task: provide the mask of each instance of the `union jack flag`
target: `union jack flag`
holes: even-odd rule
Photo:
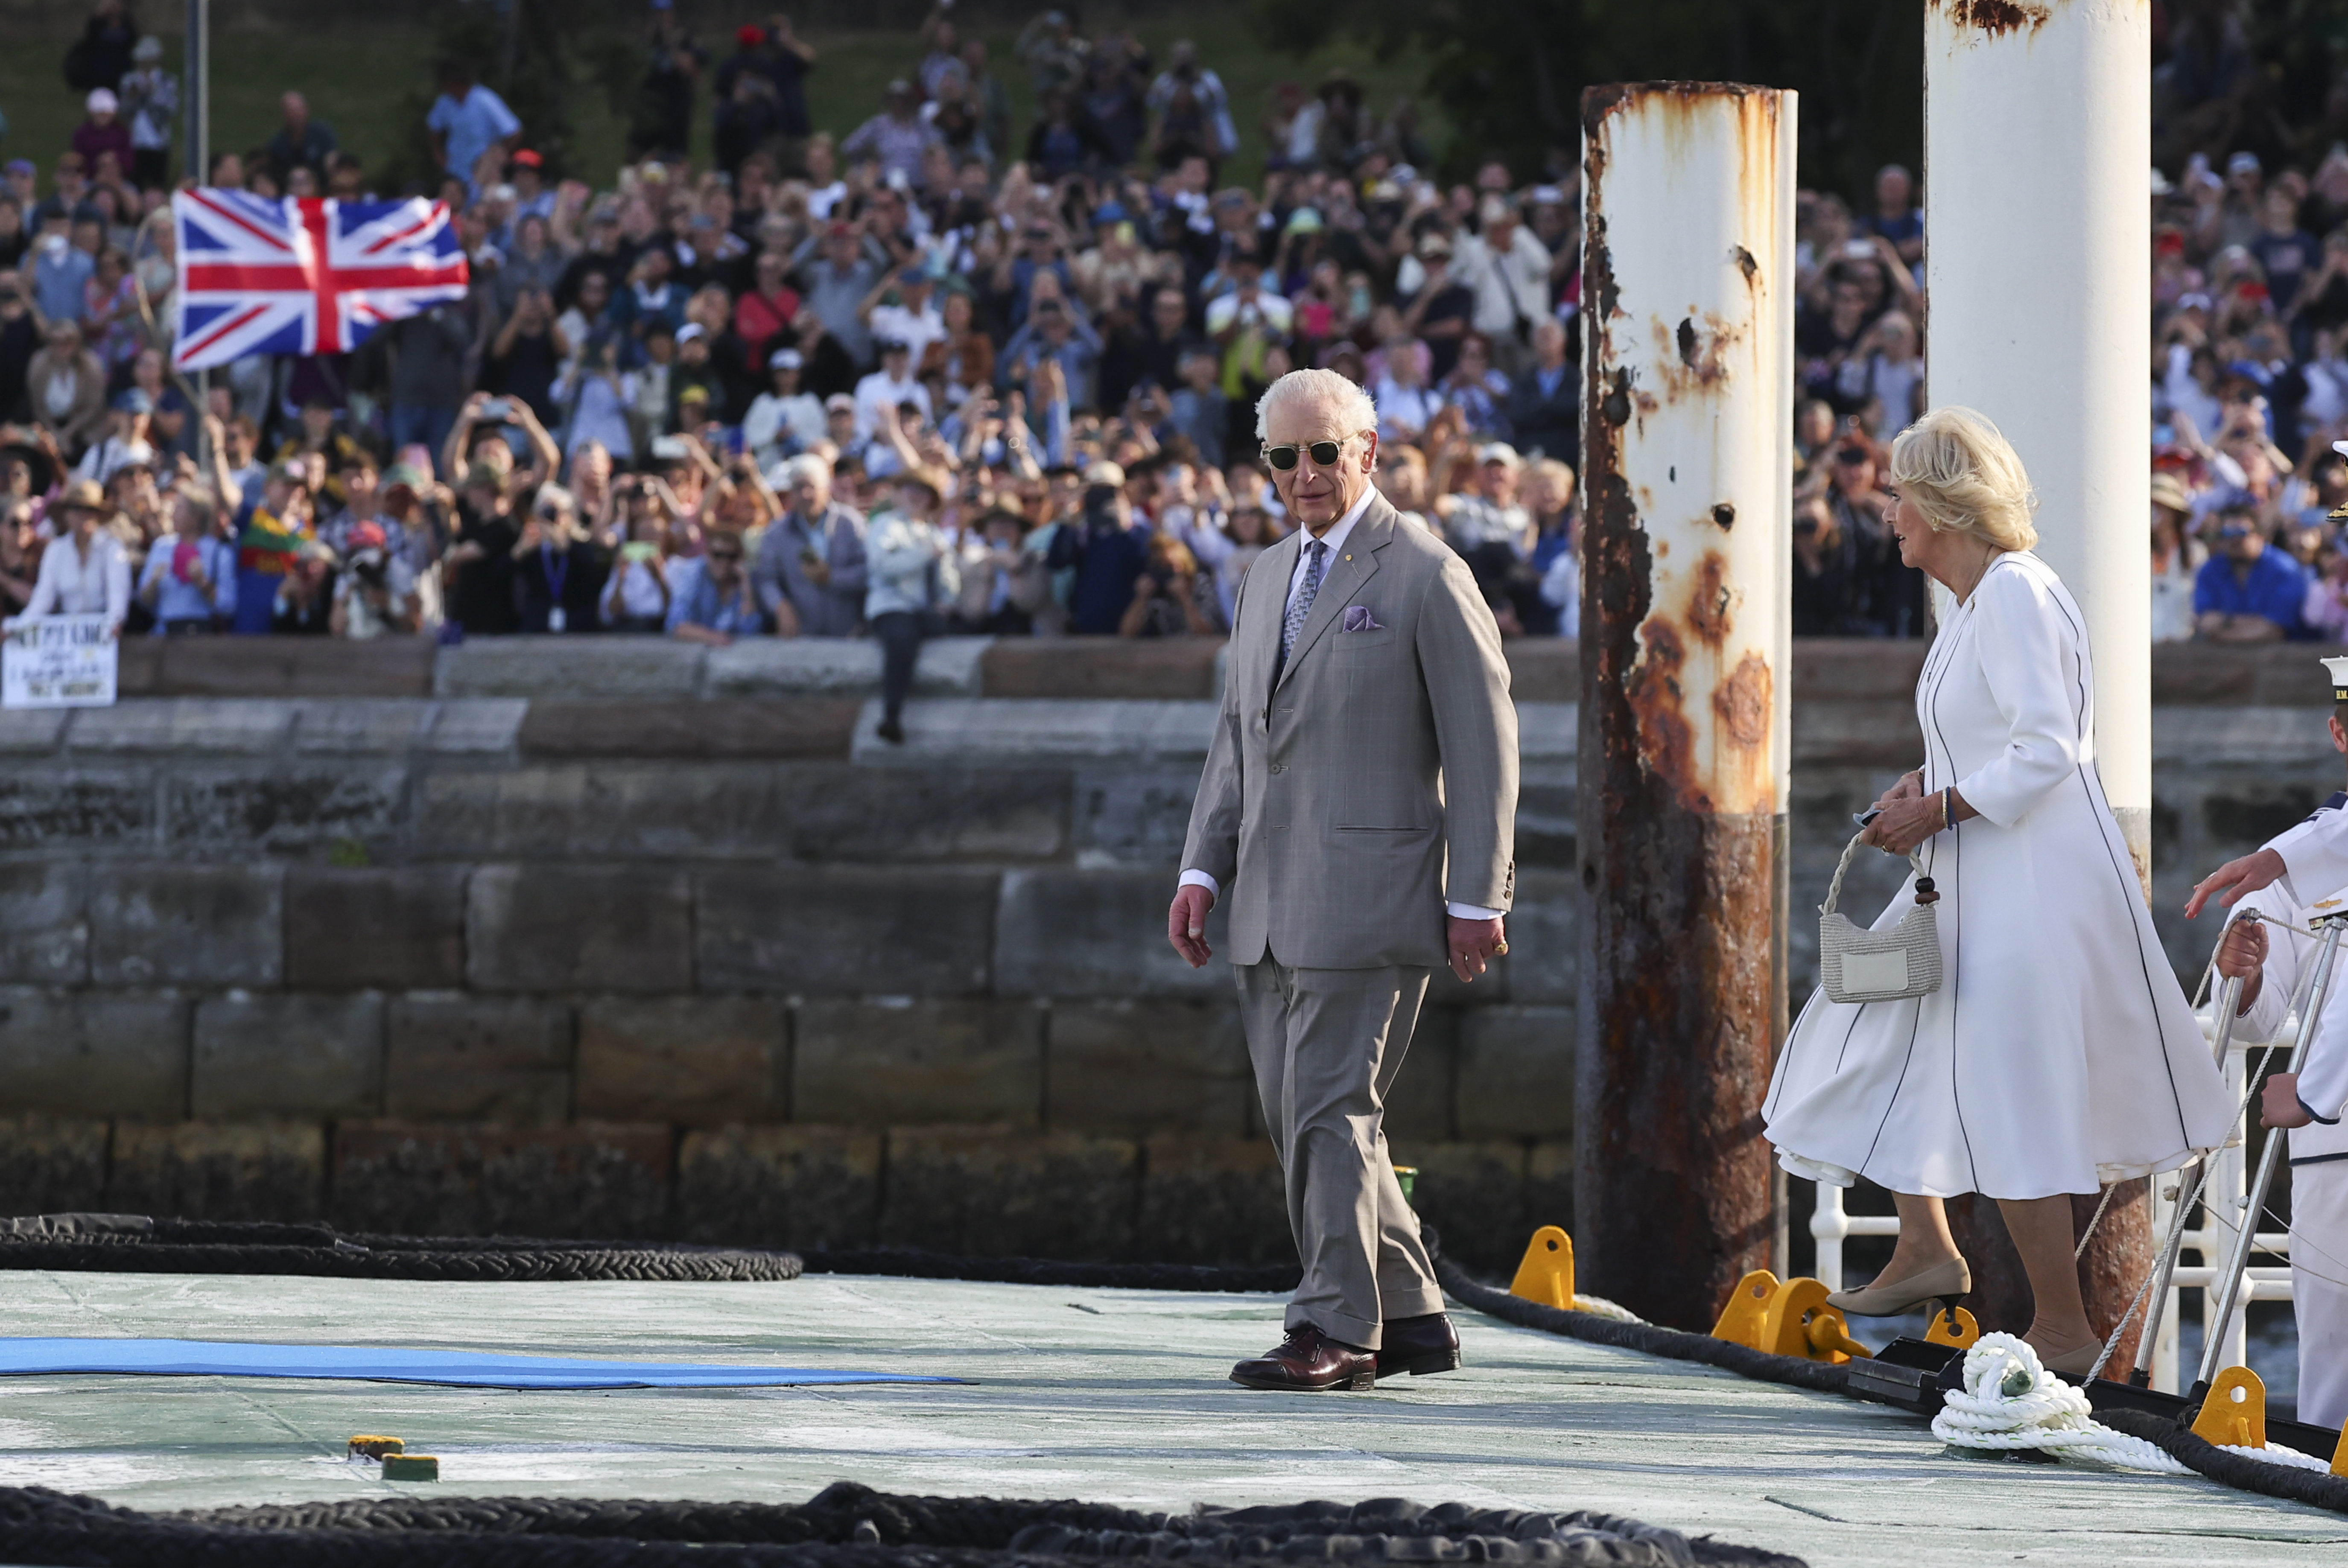
[[[182,370],[221,364],[260,353],[311,354],[348,351],[365,340],[376,326],[417,313],[436,302],[461,299],[468,290],[469,270],[445,204],[418,198],[404,201],[349,202],[314,198],[271,200],[233,190],[199,189],[173,196],[179,272],[174,366]]]

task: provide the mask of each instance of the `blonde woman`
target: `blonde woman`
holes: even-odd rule
[[[1767,1133],[1787,1171],[1840,1186],[1864,1177],[1893,1192],[1902,1227],[1892,1258],[1871,1286],[1829,1298],[1848,1313],[1889,1317],[1970,1289],[1970,1273],[1949,1232],[1942,1198],[1976,1192],[1996,1199],[2031,1280],[2037,1312],[2027,1338],[2055,1369],[2085,1372],[2101,1345],[2081,1303],[2069,1196],[2176,1167],[2225,1136],[2228,1097],[2159,944],[2126,845],[2100,786],[2094,750],[2093,675],[2082,615],[2062,581],[2034,553],[2033,498],[2019,458],[1990,421],[1964,408],[1930,412],[1894,442],[1889,476],[1897,499],[1889,519],[1903,557],[1955,596],[1920,677],[1916,704],[1927,761],[1879,799],[1868,842],[1893,854],[1917,853],[1936,886],[1944,980],[1923,999],[1840,1005],[1816,992],[1792,1031],[1765,1108]],[[1876,922],[1887,928],[1913,906],[1911,883]]]

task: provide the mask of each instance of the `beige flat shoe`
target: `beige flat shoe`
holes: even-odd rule
[[[1899,1282],[1875,1285],[1861,1290],[1836,1292],[1828,1296],[1827,1304],[1849,1317],[1897,1317],[1929,1302],[1952,1299],[1969,1293],[1971,1286],[1969,1266],[1960,1257],[1942,1262]]]

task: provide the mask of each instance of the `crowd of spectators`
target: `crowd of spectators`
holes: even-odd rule
[[[120,0],[107,0],[68,62],[88,120],[46,168],[10,163],[0,227],[0,610],[103,608],[133,632],[658,634],[716,643],[746,636],[874,636],[899,691],[921,637],[940,633],[1219,636],[1245,569],[1287,525],[1256,455],[1255,398],[1292,366],[1334,365],[1376,395],[1386,494],[1460,548],[1511,635],[1571,632],[1580,603],[1574,541],[1576,190],[1522,181],[1499,161],[1446,189],[1406,100],[1379,118],[1346,74],[1277,91],[1261,121],[1267,172],[1251,186],[1218,178],[1241,142],[1229,89],[1189,42],[1157,58],[1125,31],[1088,38],[1062,13],[1037,15],[999,63],[941,6],[911,39],[904,71],[859,125],[814,127],[805,85],[821,56],[781,15],[742,26],[715,65],[665,11],[656,13],[645,88],[658,108],[606,181],[551,178],[516,113],[462,59],[444,62],[427,125],[473,279],[469,296],[386,327],[349,356],[257,356],[213,373],[208,393],[168,368],[174,277],[167,182],[176,85]],[[300,92],[264,146],[215,157],[201,183],[271,195],[386,196]],[[1026,72],[1036,114],[1014,125],[1002,69]],[[696,111],[712,117],[710,167],[685,156]]]
[[[1378,114],[1345,73],[1276,88],[1254,128],[1267,154],[1256,184],[1220,178],[1241,140],[1229,89],[1188,42],[1157,57],[1124,30],[1087,38],[1064,13],[1035,16],[1000,61],[942,5],[909,40],[904,69],[860,124],[814,126],[806,85],[822,56],[781,15],[742,26],[717,61],[656,10],[630,159],[600,182],[551,177],[526,126],[467,59],[443,61],[427,124],[440,181],[384,191],[297,90],[263,146],[216,155],[201,182],[272,195],[432,195],[448,202],[472,270],[469,295],[381,329],[353,355],[251,357],[195,384],[168,367],[175,270],[168,200],[178,86],[123,0],[105,0],[66,63],[87,118],[46,167],[9,161],[0,201],[0,613],[102,608],[129,631],[374,635],[646,634],[719,643],[747,636],[875,637],[899,697],[922,637],[942,633],[1219,636],[1244,571],[1287,525],[1256,455],[1255,398],[1290,367],[1324,365],[1364,384],[1377,405],[1381,489],[1468,559],[1506,635],[1572,635],[1578,627],[1579,191],[1570,168],[1529,181],[1497,159],[1444,186],[1406,99]],[[2348,634],[2348,569],[2330,511],[2348,497],[2348,464],[2330,450],[2348,415],[2348,155],[2336,147],[2311,176],[2246,154],[2154,177],[2155,634],[2231,641]],[[1915,181],[1890,167],[1858,212],[1834,194],[1800,195],[1793,610],[1797,635],[1919,637],[1927,600],[1886,527],[1885,444],[1921,409],[1921,215]],[[1017,125],[1002,71],[1025,72],[1036,113]],[[683,151],[705,112],[715,157],[703,168]]]

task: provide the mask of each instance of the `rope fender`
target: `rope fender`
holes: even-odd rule
[[[1474,1280],[1430,1244],[1437,1278],[1447,1295],[1465,1305],[1504,1321],[1591,1343],[1712,1366],[1749,1378],[1840,1395],[1848,1391],[1845,1368],[1758,1351],[1706,1336],[1538,1304]]]
[[[2327,1469],[2308,1469],[2248,1457],[2251,1451],[2214,1446],[2184,1427],[2147,1411],[2117,1409],[2103,1412],[2103,1424],[2155,1447],[2185,1470],[2237,1489],[2348,1514],[2348,1479],[2332,1475]]]
[[[1085,1502],[893,1496],[839,1481],[804,1505],[513,1499],[391,1499],[150,1515],[41,1488],[0,1488],[0,1542],[15,1556],[69,1568],[247,1568],[445,1564],[457,1568],[586,1564],[788,1565],[792,1568],[1005,1568],[1132,1554],[1209,1558],[1223,1563],[1505,1561],[1629,1568],[1799,1568],[1801,1560],[1593,1512],[1538,1514],[1446,1504],[1429,1509],[1395,1500],[1153,1514]]]

